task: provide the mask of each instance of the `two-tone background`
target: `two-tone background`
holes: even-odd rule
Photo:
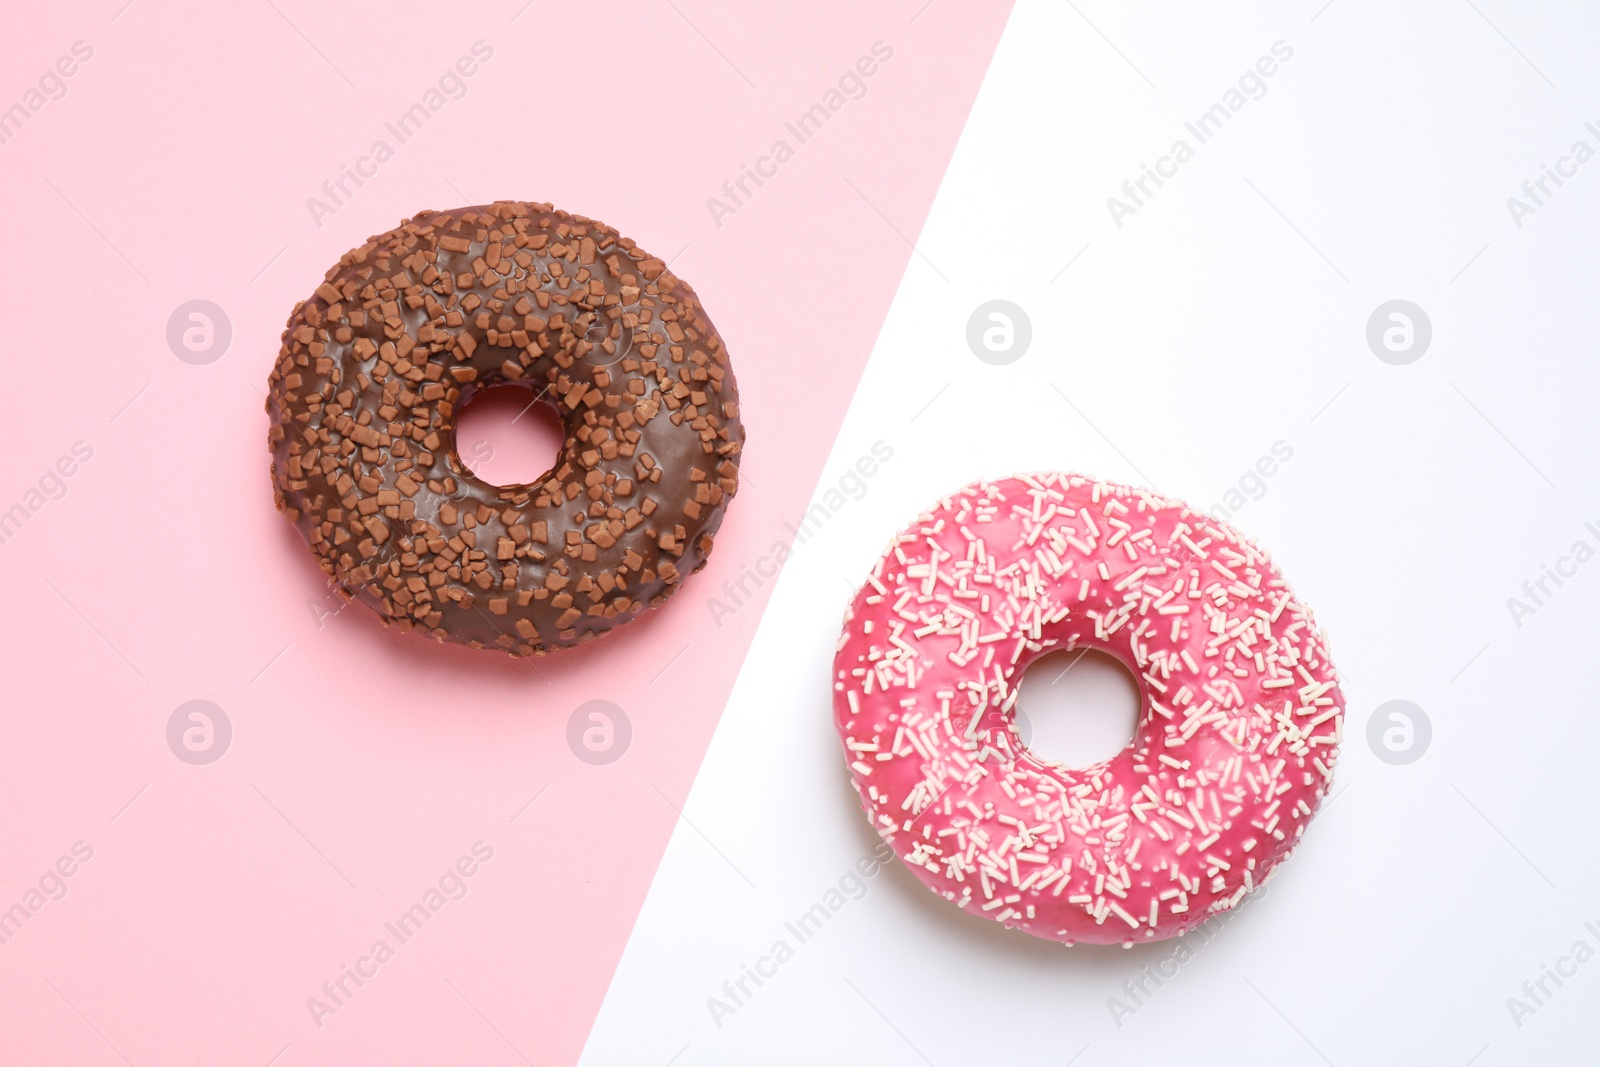
[[[705,0],[370,5],[114,1],[18,8],[0,39],[1,582],[5,591],[0,797],[0,1062],[24,1064],[527,1064],[1112,1063],[1496,1064],[1588,1062],[1600,989],[1592,661],[1600,571],[1600,482],[1592,462],[1600,186],[1599,22],[1585,7],[1462,0],[1127,7],[1079,2],[744,5]],[[1225,515],[1268,547],[1329,630],[1351,706],[1334,798],[1268,891],[1203,943],[1068,951],[956,914],[894,866],[852,877],[873,847],[831,735],[827,671],[843,605],[892,532],[940,494],[976,477],[1065,468],[1149,486]],[[593,646],[529,664],[391,635],[326,594],[310,555],[271,505],[262,389],[285,317],[340,253],[419,208],[537,198],[614,223],[694,284],[730,346],[750,433],[742,480],[710,564],[665,609]],[[487,473],[539,455],[504,419],[467,443]],[[787,925],[822,901],[830,919],[802,943]]]

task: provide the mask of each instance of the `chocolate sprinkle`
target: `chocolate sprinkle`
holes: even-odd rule
[[[659,604],[705,563],[727,504],[736,491],[744,434],[726,350],[691,288],[609,226],[541,204],[501,202],[419,215],[347,253],[290,317],[269,383],[270,447],[276,501],[308,543],[338,594],[374,609],[384,623],[473,647],[537,655],[597,636]],[[455,415],[479,390],[512,382],[559,413],[567,434],[557,465],[534,483],[497,488],[466,470],[455,447]]]

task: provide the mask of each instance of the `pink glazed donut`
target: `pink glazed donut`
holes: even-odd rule
[[[1238,904],[1292,850],[1329,788],[1342,733],[1343,699],[1322,633],[1264,552],[1223,522],[1147,491],[1070,474],[1044,473],[970,485],[940,503],[894,540],[849,608],[834,664],[834,717],[864,809],[878,832],[927,887],[969,912],[1063,943],[1124,943],[1173,937]],[[1012,727],[1018,682],[1029,663],[1049,650],[1097,648],[1118,657],[1138,678],[1142,709],[1134,738],[1118,756],[1076,770],[1033,756]]]

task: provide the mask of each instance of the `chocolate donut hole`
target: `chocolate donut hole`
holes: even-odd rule
[[[557,466],[566,434],[555,407],[521,384],[501,383],[478,391],[468,399],[455,421],[455,449],[462,466],[482,480],[497,487],[529,485],[540,481]]]

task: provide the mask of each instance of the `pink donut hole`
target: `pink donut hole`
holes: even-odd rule
[[[1012,726],[1020,744],[1040,760],[1079,770],[1111,759],[1133,743],[1144,700],[1135,675],[1116,655],[1089,646],[1072,651],[1052,650],[1040,654],[1021,671],[1020,695],[1012,716]]]

